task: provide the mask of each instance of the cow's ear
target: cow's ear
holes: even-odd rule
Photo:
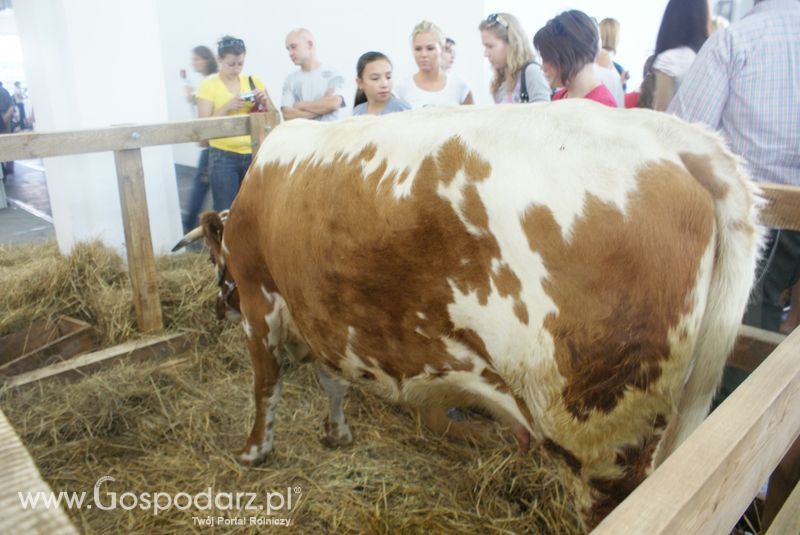
[[[221,244],[223,236],[224,225],[218,213],[214,211],[207,211],[200,215],[200,221],[204,237],[207,245],[216,258],[220,258]]]

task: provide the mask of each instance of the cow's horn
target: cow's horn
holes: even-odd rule
[[[171,251],[175,252],[182,248],[187,246],[203,237],[203,231],[202,227],[197,227],[190,231],[173,247]]]

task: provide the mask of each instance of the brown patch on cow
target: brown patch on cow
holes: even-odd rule
[[[521,282],[517,276],[505,262],[492,276],[493,281],[501,297],[510,297],[514,299],[513,312],[522,323],[527,325],[529,320],[527,307],[525,303],[521,301],[520,296],[522,287]]]
[[[622,469],[622,476],[618,478],[591,478],[588,483],[592,490],[593,505],[589,511],[585,511],[584,519],[589,527],[594,527],[601,521],[635,489],[647,476],[653,460],[653,456],[662,437],[663,430],[666,426],[666,420],[663,415],[658,414],[654,422],[653,432],[642,445],[627,445],[620,448],[617,452],[615,464]]]
[[[421,161],[408,194],[397,200],[391,188],[409,176],[409,169],[390,170],[386,161],[370,163],[371,173],[364,174],[365,165],[377,156],[377,147],[368,144],[355,155],[336,154],[326,163],[311,157],[284,166],[274,161],[258,169],[264,179],[244,182],[234,205],[239,217],[231,217],[228,247],[236,257],[247,257],[245,264],[261,267],[286,301],[299,331],[327,366],[340,368],[348,349],[366,363],[380,369],[399,382],[424,373],[426,364],[437,370],[473,370],[473,363],[450,356],[444,341],[449,337],[459,340],[484,360],[490,360],[484,344],[474,333],[458,330],[449,317],[448,305],[454,302],[454,291],[476,295],[479,303],[486,303],[492,290],[491,266],[500,259],[500,246],[488,230],[488,216],[474,185],[490,176],[491,166],[457,137],[452,137]],[[452,184],[457,175],[463,177],[462,206],[454,207],[437,193],[442,185]],[[481,233],[471,233],[459,216],[459,210]],[[259,236],[260,243],[250,243],[247,236]]]
[[[458,341],[470,349],[483,359],[486,363],[491,364],[492,360],[481,337],[472,329],[457,329],[452,333],[452,338]]]
[[[568,468],[577,476],[579,476],[582,468],[582,462],[570,451],[559,444],[548,438],[543,441],[542,445],[547,452],[548,452],[565,463]]]
[[[711,162],[711,157],[707,155],[694,154],[690,153],[680,153],[679,156],[689,172],[711,195],[716,200],[721,200],[725,198],[729,189],[728,185],[720,180],[713,172]]]
[[[475,185],[468,185],[463,191],[462,212],[466,220],[479,229],[484,232],[488,232],[488,227],[489,221],[488,214]]]
[[[638,190],[630,192],[625,213],[589,194],[585,198],[583,213],[575,219],[567,242],[548,207],[537,205],[531,207],[521,220],[532,250],[541,254],[548,276],[541,283],[559,310],[546,316],[544,326],[554,336],[556,365],[566,381],[562,394],[564,404],[573,416],[583,421],[595,410],[609,414],[627,391],[633,389],[644,391],[661,375],[661,362],[670,358],[669,331],[692,306],[691,291],[695,283],[701,257],[711,238],[714,221],[714,209],[710,198],[687,172],[674,163],[651,164],[638,174]]]

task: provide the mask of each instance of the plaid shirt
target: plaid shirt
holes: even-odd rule
[[[702,122],[723,133],[732,151],[747,159],[754,180],[800,186],[800,0],[762,0],[743,18],[726,29],[715,32],[703,46],[667,111],[691,122]]]

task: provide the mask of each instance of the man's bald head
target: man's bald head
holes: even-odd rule
[[[287,36],[287,42],[290,38],[295,37],[307,41],[313,42],[314,40],[312,33],[308,29],[304,28],[296,28],[291,30]]]
[[[290,31],[286,38],[286,48],[292,61],[296,65],[301,66],[304,70],[308,70],[310,66],[316,59],[316,55],[313,36],[310,31],[304,28],[298,28]]]

